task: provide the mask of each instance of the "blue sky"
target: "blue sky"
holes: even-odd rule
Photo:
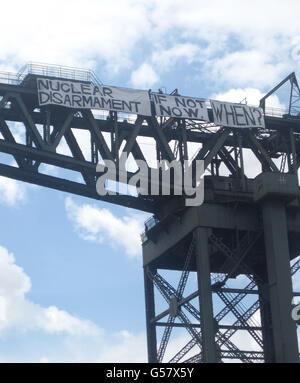
[[[1,21],[2,30],[8,31],[0,42],[0,71],[16,72],[28,61],[65,65],[94,70],[104,84],[155,90],[162,88],[170,92],[177,88],[182,95],[222,99],[226,101],[239,102],[246,97],[250,104],[256,104],[265,93],[292,71],[300,72],[300,29],[298,19],[300,8],[299,1],[225,1],[118,0],[111,2],[97,0],[44,2],[30,0],[4,3],[2,13],[8,16]],[[146,214],[50,190],[0,178],[0,209],[2,218],[0,225],[0,361],[101,361],[146,361],[143,277],[139,234],[142,230]],[[283,107],[284,96],[271,98],[272,107]],[[249,158],[249,176],[257,175],[257,163]],[[185,339],[181,333],[171,344],[171,349]],[[151,143],[145,141],[145,149],[151,157]],[[21,129],[16,125],[14,129],[22,135]],[[47,172],[58,172],[52,168],[47,168]],[[81,136],[83,148],[86,137]]]

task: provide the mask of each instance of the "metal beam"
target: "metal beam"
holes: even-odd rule
[[[154,118],[147,118],[146,121],[147,121],[149,126],[153,128],[154,128],[153,132],[160,149],[165,155],[165,159],[171,162],[175,160],[175,158],[168,143],[168,141],[165,135],[162,131],[156,119]]]
[[[196,253],[197,273],[198,279],[199,297],[201,320],[202,337],[203,341],[202,349],[203,355],[203,362],[210,363],[215,363],[217,359],[215,341],[215,336],[216,330],[213,312],[213,310],[210,270],[210,257],[208,245],[208,238],[209,236],[208,229],[202,228],[198,228],[194,233],[196,248]]]
[[[271,170],[269,171],[279,172],[278,168],[277,167],[268,154],[266,150],[262,145],[256,138],[255,136],[250,129],[247,129],[247,134],[249,138],[252,145],[253,152],[261,163],[264,171]]]
[[[157,363],[158,359],[157,358],[157,346],[156,331],[155,326],[151,321],[155,314],[155,306],[154,291],[154,287],[153,280],[149,278],[147,270],[145,268],[144,273],[144,286],[145,290],[146,314],[147,337],[148,357],[148,363]],[[153,269],[152,271],[154,274],[155,272]],[[149,269],[149,266],[145,267]]]
[[[289,247],[287,231],[287,224],[285,207],[281,201],[269,199],[265,201],[262,208],[263,216],[267,267],[268,271],[268,280],[272,318],[272,324],[275,354],[275,361],[281,363],[291,363],[299,361],[296,328],[296,324],[293,320],[291,314],[291,303],[293,298],[290,265]]]
[[[0,164],[0,176],[1,176],[29,183],[54,189],[97,200],[116,204],[122,206],[140,210],[151,213],[155,213],[155,209],[150,201],[146,201],[139,197],[134,197],[126,195],[113,195],[101,196],[97,194],[96,188],[85,185],[80,183],[67,180],[26,170],[21,170],[15,167],[2,164]]]

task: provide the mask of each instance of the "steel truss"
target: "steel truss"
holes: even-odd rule
[[[243,246],[232,251],[223,243],[221,239],[212,234],[209,239],[212,244],[220,249],[226,257],[226,264],[231,264],[231,270],[228,266],[228,273],[222,275],[222,281],[219,275],[211,274],[211,290],[213,295],[218,296],[225,306],[214,315],[215,327],[215,342],[217,361],[222,362],[229,360],[241,361],[245,363],[261,362],[268,361],[267,351],[264,346],[262,325],[255,314],[259,314],[262,303],[261,299],[249,300],[249,297],[256,295],[259,297],[258,285],[263,282],[260,276],[243,262],[245,255],[260,237],[262,232],[255,236],[247,235],[242,239]],[[202,349],[203,343],[201,319],[201,309],[190,302],[199,296],[199,290],[184,298],[183,294],[187,284],[190,273],[188,270],[193,257],[195,257],[195,241],[193,237],[187,252],[185,263],[177,290],[170,283],[155,270],[148,266],[145,269],[145,278],[153,287],[155,286],[170,308],[147,319],[154,329],[164,327],[164,331],[160,341],[158,351],[152,349],[153,362],[184,363],[203,363],[203,354]],[[172,357],[168,360],[164,359],[173,328],[185,328],[190,336],[190,340]],[[254,340],[257,350],[241,350],[231,338],[239,332],[247,332]],[[231,288],[227,285],[230,281],[230,277],[238,268],[242,269],[245,277],[248,281],[243,288]],[[300,270],[300,258],[291,265],[291,278]],[[227,324],[231,313],[237,318],[231,325]],[[194,351],[197,347],[196,354],[185,359],[188,354]],[[161,321],[168,315],[168,322]],[[176,300],[176,312],[172,308]],[[294,293],[295,296],[300,296],[300,293]],[[177,318],[181,323],[175,323]]]
[[[253,205],[253,181],[247,177],[247,171],[255,157],[262,173],[280,174],[280,182],[286,182],[284,175],[297,175],[300,164],[300,128],[297,110],[300,92],[296,78],[293,74],[289,76],[263,99],[261,105],[265,108],[265,100],[285,82],[290,81],[291,87],[289,113],[275,117],[265,112],[266,129],[244,129],[222,128],[213,124],[213,112],[209,109],[210,123],[178,119],[159,119],[155,117],[137,116],[133,121],[127,116],[111,113],[103,115],[91,110],[79,110],[53,106],[39,107],[35,79],[41,76],[29,72],[20,76],[14,76],[13,81],[0,75],[0,176],[6,177],[148,212],[154,214],[154,227],[146,233],[143,240],[155,242],[160,232],[155,223],[168,222],[160,230],[167,231],[170,219],[181,220],[181,211],[185,211],[184,197],[172,196],[134,196],[118,191],[101,197],[96,190],[96,183],[101,173],[96,173],[96,164],[111,161],[119,168],[121,159],[125,154],[134,162],[142,160],[150,166],[150,157],[171,162],[175,159],[181,161],[190,160],[194,169],[198,160],[204,160],[206,170],[212,175],[205,178],[205,202],[210,209],[216,207],[224,212],[228,206],[231,214]],[[237,231],[237,240],[234,245],[230,244],[215,231],[207,234],[207,225],[199,225],[200,232],[194,233],[186,252],[186,260],[181,267],[182,275],[178,285],[174,287],[158,273],[154,264],[145,263],[146,311],[149,361],[164,361],[173,329],[180,326],[186,329],[191,339],[171,358],[170,362],[193,361],[222,361],[226,359],[239,359],[245,363],[258,360],[273,361],[275,353],[280,354],[279,348],[280,338],[274,344],[269,328],[272,319],[282,312],[275,299],[280,289],[268,282],[267,274],[274,276],[281,265],[280,251],[287,255],[289,251],[287,237],[282,246],[276,238],[276,230],[286,231],[287,225],[283,207],[270,199],[264,205],[257,221],[261,228],[239,233],[237,228],[230,227],[230,232]],[[265,237],[267,260],[261,271],[256,264],[249,263],[249,256],[261,238]],[[238,331],[247,331],[257,346],[257,351],[240,350],[233,337]],[[198,290],[185,298],[184,293],[191,270],[196,271],[198,276]],[[154,286],[170,307],[157,316],[154,309],[155,297]],[[248,281],[244,288],[237,289],[230,286],[230,282],[239,275],[246,275]],[[208,255],[212,252],[223,260],[216,270],[210,273]],[[211,294],[218,297],[224,306],[211,320],[213,308]],[[165,327],[158,350],[156,329],[159,325]],[[288,282],[285,269],[285,277],[278,281],[283,290]],[[151,143],[151,156],[147,155],[144,142]],[[58,175],[52,175],[49,165],[58,167]],[[250,303],[249,298],[254,294],[258,294],[258,301]],[[257,312],[261,313],[261,324],[253,319]],[[292,275],[299,270],[299,262],[292,266]],[[200,307],[196,307],[190,301],[199,297]],[[55,73],[65,74],[70,72],[56,68]],[[276,229],[270,218],[275,211]],[[228,324],[228,318],[233,315],[236,319],[232,324]],[[297,231],[297,225],[292,221],[288,224]],[[127,183],[135,173],[128,172]],[[226,177],[221,176],[226,168]],[[270,314],[270,305],[275,314]],[[244,155],[246,150],[252,157]],[[167,322],[160,322],[167,316]],[[281,318],[275,324],[279,327]],[[87,81],[93,81],[92,75]]]
[[[300,129],[296,120],[276,118],[266,116],[266,131],[243,129],[238,132],[234,129],[217,127],[212,124],[170,118],[160,122],[154,117],[137,117],[134,122],[122,119],[115,113],[111,113],[106,117],[100,116],[89,110],[79,110],[50,106],[39,108],[36,89],[35,76],[28,74],[20,85],[0,84],[0,132],[2,136],[0,143],[0,152],[13,156],[17,166],[4,162],[0,164],[0,175],[7,177],[48,187],[153,213],[159,213],[161,204],[165,199],[148,196],[115,195],[99,196],[96,192],[96,181],[100,174],[96,174],[96,164],[108,160],[113,161],[118,166],[122,154],[126,154],[135,160],[142,160],[149,164],[141,139],[153,140],[153,154],[157,159],[170,161],[192,159],[194,164],[199,160],[205,160],[205,168],[210,170],[212,176],[218,176],[221,163],[225,166],[230,177],[239,180],[242,186],[241,191],[246,189],[245,169],[247,169],[247,162],[243,155],[243,150],[249,149],[260,163],[263,171],[296,173],[300,165],[297,158],[300,151]],[[70,179],[54,176],[42,170],[44,165],[52,165],[64,170],[74,172],[75,176]],[[78,137],[83,132],[87,133],[90,156],[86,155],[82,142]],[[199,148],[195,153],[188,151],[190,143],[196,143]],[[282,158],[282,163],[287,163],[288,168],[277,165],[278,157]],[[63,154],[58,149],[63,143],[66,149]],[[82,177],[82,182],[77,182],[79,173]],[[20,143],[20,129],[24,138]],[[283,123],[287,129],[280,129]],[[128,172],[128,179],[134,174]]]

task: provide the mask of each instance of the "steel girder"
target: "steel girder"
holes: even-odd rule
[[[105,118],[100,118],[91,111],[62,108],[50,106],[39,108],[36,89],[24,86],[0,84],[0,152],[10,155],[15,159],[16,167],[0,160],[0,175],[11,178],[141,210],[156,213],[165,200],[159,197],[143,196],[133,197],[127,194],[99,196],[96,191],[96,183],[97,179],[96,166],[98,162],[109,160],[114,162],[118,168],[122,154],[132,155],[133,160],[148,160],[140,142],[141,138],[152,139],[155,147],[154,154],[158,160],[192,160],[193,164],[198,160],[204,160],[207,169],[212,165],[212,175],[223,163],[233,178],[240,179],[242,188],[245,188],[247,160],[243,155],[243,149],[250,150],[258,160],[263,171],[297,173],[300,164],[298,159],[300,154],[300,133],[299,120],[288,118],[266,117],[266,130],[255,130],[243,129],[238,132],[234,129],[217,127],[212,124],[170,118],[160,122],[154,117],[137,117],[134,122],[122,121],[116,113],[111,113]],[[235,296],[230,295],[229,289],[212,287],[226,305],[216,317],[219,321],[232,312],[238,318],[232,328],[225,331],[216,330],[216,342],[220,358],[231,357],[238,357],[245,362],[257,359],[259,355],[240,351],[230,339],[238,328],[248,329],[260,345],[261,338],[257,336],[257,327],[248,325],[248,321],[259,308],[259,303],[255,303],[245,310],[239,305],[247,296],[249,291],[254,291],[255,283],[260,279],[243,261],[247,251],[238,254],[229,250],[220,240],[212,239],[213,244],[227,257],[228,272],[224,279],[219,280],[223,285],[239,269],[244,271],[252,282]],[[201,348],[201,331],[196,331],[191,322],[189,316],[193,317],[200,323],[200,312],[189,301],[198,294],[183,299],[183,293],[188,273],[186,268],[182,277],[182,283],[175,289],[156,273],[145,274],[155,284],[168,303],[175,296],[179,307],[187,311],[188,316],[182,311],[178,310],[178,318],[187,329],[192,339],[191,343],[178,353],[175,359],[179,362],[191,349],[194,341]],[[82,176],[83,181],[54,176],[42,170],[44,164],[55,166],[62,170],[69,170]],[[172,330],[166,330],[159,355],[162,360]],[[83,143],[77,133],[84,132],[88,134],[88,145],[91,155],[87,156]],[[196,154],[188,152],[188,143],[197,144]],[[295,106],[294,102],[299,95],[292,93],[291,98],[291,107]],[[167,327],[172,328],[173,318],[169,318]],[[59,149],[63,143],[65,147],[64,154]],[[276,160],[281,158],[281,166],[276,165]],[[202,361],[201,350],[199,355],[195,357]],[[24,138],[20,141],[20,127]],[[294,80],[292,86],[298,87]],[[154,322],[149,321],[150,328]],[[295,265],[292,271],[299,268]],[[134,175],[128,172],[128,177]]]
[[[215,283],[212,287],[213,293],[217,295],[225,306],[214,316],[216,323],[216,329],[215,340],[220,362],[228,359],[235,360],[239,360],[245,363],[251,363],[265,360],[266,356],[264,352],[264,342],[261,334],[262,330],[262,325],[252,318],[260,309],[262,302],[261,298],[247,303],[247,298],[252,295],[259,295],[259,291],[256,288],[258,283],[262,282],[261,277],[254,272],[249,266],[244,263],[244,256],[250,246],[253,246],[260,237],[261,233],[259,235],[243,237],[239,249],[231,250],[216,236],[212,235],[209,239],[219,248],[221,248],[227,258],[230,258],[233,271],[240,267],[250,281],[246,285],[244,289],[240,288],[238,289],[226,287],[224,283]],[[177,297],[178,314],[177,318],[182,323],[175,323],[176,318],[170,316],[170,308],[162,313],[151,318],[151,322],[154,328],[165,327],[164,333],[161,339],[158,362],[162,362],[166,351],[172,328],[186,328],[191,338],[169,361],[169,363],[198,363],[202,361],[202,348],[201,315],[200,310],[190,302],[198,296],[199,292],[194,293],[185,298],[183,296],[184,289],[179,292],[158,273],[151,273],[146,265],[146,276],[157,288],[160,293],[169,305],[172,298]],[[258,347],[257,351],[247,351],[241,350],[231,339],[238,331],[245,331],[252,336]],[[188,250],[185,266],[180,280],[186,279],[184,285],[186,285],[188,274],[186,270],[191,254]],[[237,320],[230,325],[222,325],[222,321],[230,314],[234,315]],[[294,276],[300,269],[300,259],[293,263],[291,267],[291,276]],[[192,352],[195,346],[201,349],[195,355],[184,360],[185,356]],[[169,314],[169,322],[161,322],[162,319]],[[230,278],[222,278],[226,283]],[[232,274],[229,269],[227,274]],[[188,318],[189,315],[194,321]],[[167,338],[165,334],[169,334]]]
[[[149,196],[134,197],[126,195],[99,197],[95,191],[95,183],[97,178],[96,169],[97,162],[108,160],[113,161],[118,166],[121,155],[125,153],[132,156],[134,160],[148,161],[139,139],[145,138],[153,140],[155,147],[153,154],[156,158],[171,161],[175,159],[182,161],[192,158],[193,153],[188,153],[188,143],[199,143],[199,148],[193,158],[193,162],[200,159],[205,161],[206,168],[215,163],[219,166],[223,163],[233,177],[238,178],[244,183],[244,169],[248,166],[243,156],[243,149],[250,149],[260,162],[263,169],[271,171],[279,171],[273,160],[279,156],[288,158],[289,172],[298,168],[298,159],[300,152],[300,129],[295,121],[266,117],[267,131],[251,131],[247,129],[237,132],[229,128],[220,128],[210,124],[187,120],[167,119],[161,123],[155,118],[139,116],[134,123],[120,120],[116,113],[112,113],[105,119],[97,117],[89,110],[79,110],[50,106],[39,108],[36,89],[20,85],[0,84],[0,131],[3,137],[0,141],[0,151],[13,156],[17,164],[17,168],[3,163],[4,167],[0,167],[0,175],[53,188],[67,191],[94,198],[154,213],[159,209],[160,199]],[[41,167],[45,164],[52,165],[62,169],[67,169],[83,176],[83,183],[41,173]],[[77,133],[83,131],[88,132],[91,158],[87,158],[83,145]],[[58,149],[63,142],[69,149],[63,155]],[[16,139],[21,129],[25,138],[22,143]],[[18,126],[18,134],[16,134],[16,122]],[[134,175],[129,172],[128,177]],[[281,128],[287,126],[286,130]]]

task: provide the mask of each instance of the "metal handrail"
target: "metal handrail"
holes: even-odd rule
[[[270,107],[265,109],[265,115],[270,116],[279,117],[283,117],[283,115],[288,114],[288,111],[286,109],[280,108],[276,108]]]
[[[13,73],[9,72],[0,71],[0,82],[5,84],[14,85],[18,85],[22,82],[23,78],[21,79],[17,73]]]
[[[22,67],[18,73],[5,72],[1,71],[0,74],[0,81],[3,83],[13,85],[20,85],[26,77],[27,75],[32,74],[36,75],[52,77],[61,78],[80,81],[89,82],[95,85],[103,85],[101,81],[97,77],[93,71],[78,68],[74,68],[65,66],[52,65],[30,62]]]
[[[75,68],[66,66],[62,66],[49,64],[45,64],[33,62],[29,62],[19,71],[18,76],[23,79],[27,74],[32,74],[45,76],[52,77],[61,78],[73,80],[89,82],[93,83],[95,85],[103,85],[101,81],[97,77],[93,71],[79,68]]]
[[[98,79],[96,75],[93,71],[80,68],[76,68],[67,66],[62,66],[50,64],[46,64],[35,62],[30,62],[22,67],[18,73],[6,72],[0,71],[0,82],[7,84],[20,85],[28,74],[31,74],[65,79],[89,82],[95,85],[103,85],[103,83]],[[270,107],[265,109],[265,115],[270,116],[278,117],[282,117],[288,113],[286,109],[280,108],[274,108]]]
[[[156,223],[160,223],[158,222],[160,221],[153,216],[149,218],[145,223],[145,228],[147,232],[149,230],[158,224]]]
[[[159,223],[159,222],[160,221],[153,216],[146,221],[144,225],[145,225],[145,231],[140,235],[142,243],[143,245],[148,239],[147,232],[154,227]]]

